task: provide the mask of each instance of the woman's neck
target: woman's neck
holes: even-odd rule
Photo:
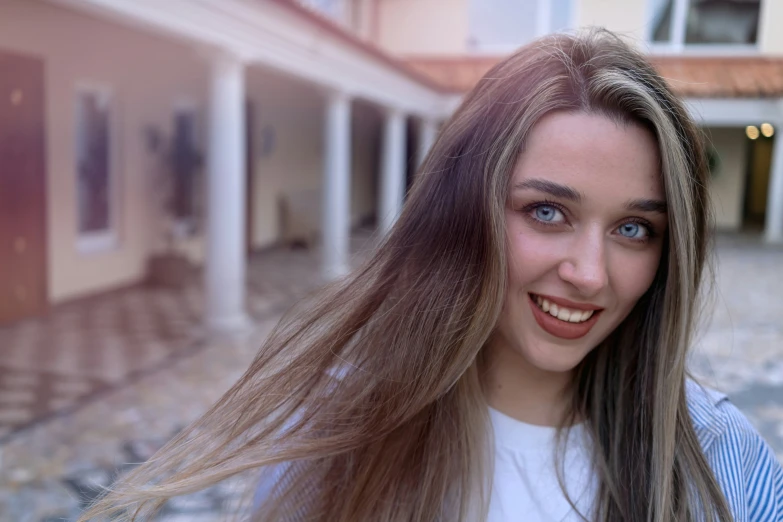
[[[570,407],[570,397],[568,393],[572,379],[573,372],[549,372],[533,366],[520,354],[509,347],[499,339],[494,339],[485,349],[483,376],[484,388],[489,406],[515,419],[531,424],[545,426],[558,426],[563,420]]]

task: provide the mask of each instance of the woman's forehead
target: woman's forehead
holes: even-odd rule
[[[512,180],[512,189],[532,188],[530,180],[546,181],[569,189],[586,199],[597,198],[606,199],[615,196],[621,199],[665,199],[657,141],[650,131],[640,125],[632,123],[622,123],[597,114],[557,112],[547,115],[536,124],[528,135],[524,149],[514,170]]]

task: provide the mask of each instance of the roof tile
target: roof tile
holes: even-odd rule
[[[715,98],[734,98],[777,97],[783,96],[783,57],[704,57],[658,56],[649,59],[678,95],[686,97]],[[406,61],[413,69],[442,85],[444,89],[462,92],[469,91],[493,65],[499,62],[503,57],[475,57],[467,56],[454,58],[411,58]]]

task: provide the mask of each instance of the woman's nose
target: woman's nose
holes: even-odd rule
[[[593,231],[586,230],[579,235],[573,243],[566,258],[560,265],[558,269],[559,277],[572,285],[584,296],[591,297],[597,294],[608,285],[608,273],[605,238],[603,233],[597,230]]]

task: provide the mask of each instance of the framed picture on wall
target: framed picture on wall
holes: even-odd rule
[[[76,192],[77,245],[80,251],[92,251],[113,248],[118,242],[118,204],[116,162],[113,98],[111,91],[107,87],[79,85],[76,90],[75,101],[75,127],[74,138],[75,142]]]

